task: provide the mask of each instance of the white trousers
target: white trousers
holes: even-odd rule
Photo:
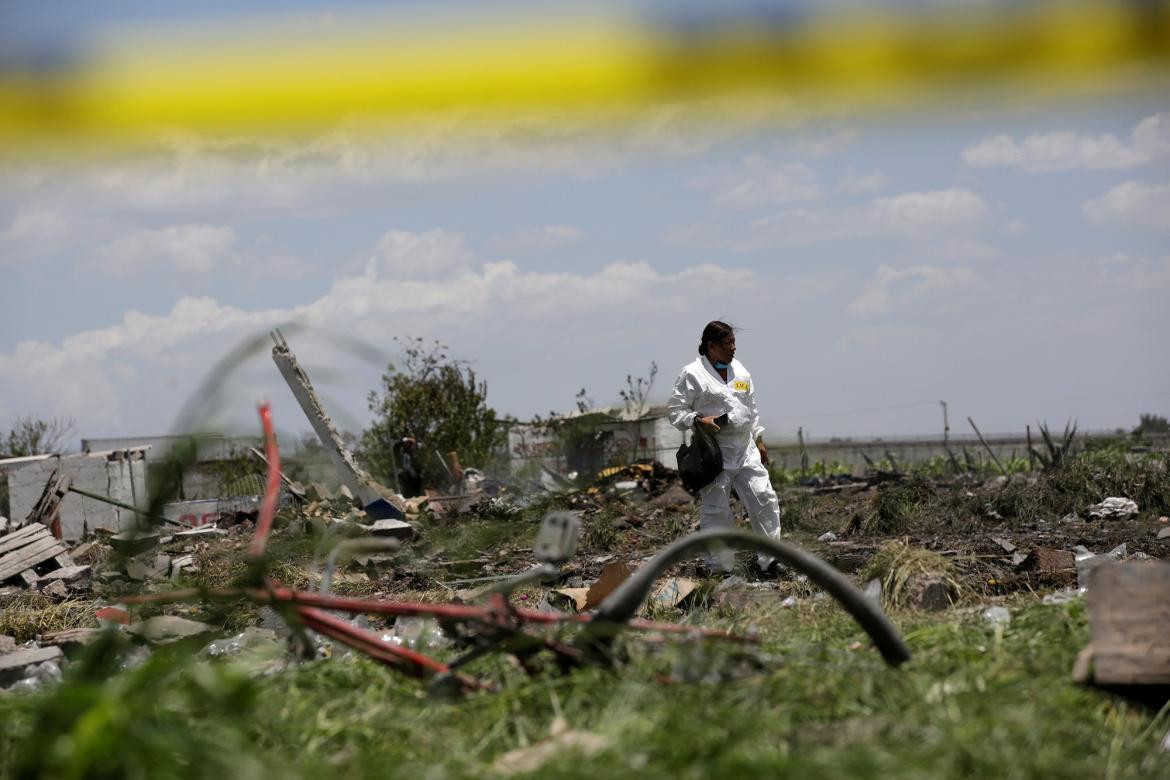
[[[700,491],[700,530],[734,527],[730,503],[730,492],[733,487],[744,505],[753,528],[756,532],[774,539],[780,539],[779,504],[766,468],[762,465],[757,447],[751,445],[740,468],[725,469],[709,484]],[[725,573],[732,571],[735,553],[729,548],[706,553],[706,564],[711,570]],[[761,569],[767,569],[775,558],[766,554],[757,554],[757,563]]]

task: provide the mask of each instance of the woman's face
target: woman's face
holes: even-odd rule
[[[707,355],[711,362],[730,363],[734,357],[736,348],[736,344],[734,335],[730,335],[720,342],[708,342]]]

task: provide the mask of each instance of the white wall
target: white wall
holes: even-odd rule
[[[6,466],[12,520],[23,522],[40,498],[51,475],[56,470],[71,477],[73,486],[107,496],[127,504],[138,505],[146,500],[145,457],[142,451],[123,450],[109,453],[51,456],[43,459],[13,463]],[[61,502],[60,515],[63,538],[72,541],[80,538],[87,532],[100,527],[116,531],[131,524],[135,513],[70,492]]]

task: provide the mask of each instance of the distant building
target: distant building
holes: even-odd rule
[[[576,413],[560,418],[553,424],[518,424],[509,429],[508,451],[512,475],[535,473],[542,466],[560,474],[593,474],[609,466],[630,463],[642,460],[657,460],[672,469],[677,467],[676,451],[683,442],[683,433],[669,424],[663,407],[653,407],[635,417],[615,408]]]

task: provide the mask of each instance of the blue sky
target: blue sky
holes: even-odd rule
[[[990,93],[884,113],[810,112],[711,124],[687,106],[657,106],[607,131],[529,116],[490,130],[438,119],[423,134],[379,134],[343,127],[306,139],[249,139],[222,145],[175,128],[139,155],[72,160],[3,160],[0,179],[0,261],[5,303],[0,312],[0,430],[17,414],[74,417],[81,436],[155,434],[169,430],[180,407],[219,354],[244,337],[293,320],[308,327],[290,338],[347,427],[367,423],[364,399],[395,352],[394,335],[443,340],[487,381],[493,406],[520,417],[570,408],[580,386],[600,402],[615,400],[627,374],[643,374],[652,360],[661,367],[655,394],[663,398],[707,319],[725,318],[742,327],[739,355],[754,374],[770,435],[928,434],[941,428],[937,400],[948,400],[955,430],[969,414],[986,430],[1019,430],[1039,419],[1096,429],[1133,426],[1139,412],[1170,413],[1170,377],[1164,340],[1170,324],[1170,101],[1142,93],[1021,103]],[[226,420],[248,427],[257,397],[273,398],[278,425],[306,428],[271,362],[261,354],[234,376]],[[354,357],[333,335],[356,336],[382,351],[379,358]]]

